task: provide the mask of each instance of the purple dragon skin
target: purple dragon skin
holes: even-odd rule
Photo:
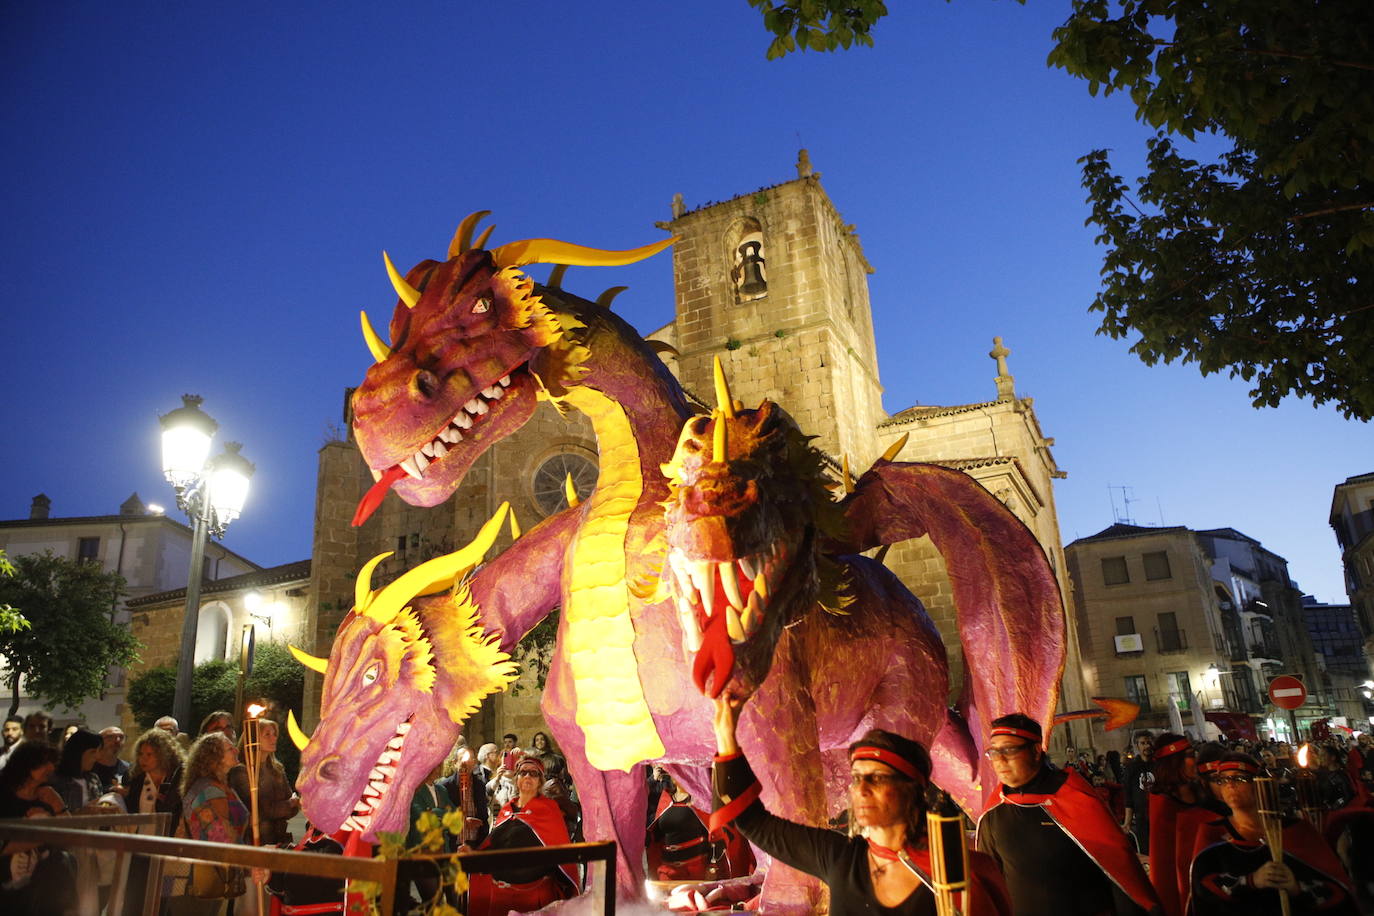
[[[974,787],[978,741],[945,707],[948,677],[944,648],[916,599],[882,565],[858,556],[841,556],[855,600],[846,617],[813,612],[779,636],[770,672],[743,713],[739,735],[764,783],[763,798],[773,811],[798,821],[821,823],[842,776],[843,747],[865,729],[882,726],[931,745],[938,777],[975,811]],[[450,494],[480,451],[524,421],[531,383],[525,367],[542,358],[538,345],[519,353],[502,337],[485,361],[477,333],[466,339],[447,322],[444,345],[467,354],[459,367],[418,349],[412,328],[407,347],[375,365],[355,400],[355,427],[364,455],[375,469],[383,472],[437,433],[459,405],[508,372],[519,399],[485,435],[466,437],[458,461],[397,491],[416,504],[434,505]],[[609,310],[554,289],[539,289],[548,307],[573,314],[585,324],[577,339],[587,350],[578,384],[603,392],[624,410],[637,445],[643,491],[632,513],[624,547],[627,581],[657,581],[661,571],[667,483],[658,468],[672,456],[680,429],[691,414],[682,389],[638,334]],[[572,672],[564,650],[564,617],[541,708],[566,756],[583,805],[586,836],[618,842],[618,892],[629,899],[642,893],[645,787],[642,770],[600,771],[587,764]],[[662,760],[698,795],[702,780],[689,769],[705,765],[714,751],[710,702],[695,689],[673,601],[633,597],[634,651],[649,708],[665,750]],[[484,628],[499,635],[506,651],[565,598],[572,572],[567,561],[591,510],[591,501],[545,520],[478,571],[469,584]],[[427,262],[411,271],[409,282],[427,291],[410,317],[399,304],[392,325],[393,340],[406,334],[408,323],[439,320],[424,309],[471,306],[473,284],[454,281],[493,269],[470,252],[443,265]],[[1022,632],[970,634],[992,642],[969,653],[971,679],[1000,678],[1006,656],[1041,654],[1057,675],[1063,635],[1038,632],[1028,644]],[[815,880],[775,866],[764,890],[772,912],[813,912],[819,899]],[[358,730],[386,737],[415,710],[398,703],[387,718],[322,721],[322,734],[346,747]],[[856,511],[886,512],[894,503],[885,491],[866,503],[858,493],[848,504]],[[333,805],[341,820],[354,801],[321,796],[309,809],[318,820]],[[421,773],[443,757],[436,745],[418,757],[411,770]],[[420,394],[439,392],[441,402],[428,407],[410,379],[425,372]],[[434,277],[444,277],[447,302],[429,288]],[[397,780],[391,789],[408,797],[414,785]],[[900,494],[911,505],[930,497],[918,492]],[[1043,697],[1028,713],[1042,719]],[[441,646],[435,648],[436,665],[443,666]]]

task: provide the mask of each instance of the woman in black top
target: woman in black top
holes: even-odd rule
[[[76,867],[71,855],[59,849],[51,849],[20,841],[12,841],[0,849],[0,912],[17,915],[67,912],[76,906]],[[0,773],[0,818],[49,817],[65,813],[65,805],[58,793],[47,783],[53,777],[59,757],[56,749],[35,741],[23,741],[14,747]]]
[[[874,730],[850,746],[851,776],[851,822],[861,835],[848,838],[828,829],[797,824],[769,814],[758,799],[760,787],[736,740],[736,727],[742,701],[722,697],[716,700],[715,729],[718,752],[712,772],[716,797],[711,827],[733,822],[753,844],[784,863],[821,879],[829,887],[831,916],[863,914],[933,914],[937,911],[931,887],[929,848],[926,841],[924,795],[932,767],[926,750],[918,743],[886,731]],[[971,892],[958,902],[960,911],[970,916],[1010,912],[1003,883],[987,856],[972,852]]]

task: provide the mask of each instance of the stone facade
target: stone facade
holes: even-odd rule
[[[904,433],[912,433],[900,459],[937,462],[968,472],[1007,504],[1036,533],[1060,577],[1066,602],[1069,594],[1053,495],[1053,480],[1063,477],[1038,426],[1030,398],[1017,398],[999,339],[992,355],[998,368],[994,400],[954,407],[908,409],[891,417],[884,411],[866,276],[872,272],[853,227],[845,224],[809,167],[800,167],[798,179],[691,211],[675,200],[672,221],[657,224],[680,238],[673,248],[676,320],[646,336],[676,349],[664,359],[689,392],[704,403],[713,403],[712,361],[720,356],[736,398],[751,407],[766,396],[781,404],[838,464],[846,458],[857,475]],[[377,575],[391,576],[445,548],[463,543],[504,499],[510,499],[525,527],[546,514],[534,502],[531,482],[540,463],[563,452],[595,456],[596,443],[581,416],[563,418],[543,404],[531,423],[481,457],[453,499],[435,509],[416,509],[389,495],[362,531],[347,528],[356,503],[372,482],[352,443],[332,443],[321,452],[312,588],[320,603],[312,627],[315,654],[325,654],[353,592],[353,574],[367,559],[408,535],[420,550],[382,564]],[[886,561],[926,604],[939,625],[957,668],[961,665],[951,594],[942,562],[926,538],[892,546]],[[535,689],[501,695],[486,703],[469,730],[469,743],[514,731],[524,740],[541,725]],[[1073,619],[1070,615],[1068,662],[1062,704],[1075,710],[1085,705]],[[307,688],[306,720],[317,717],[318,688]],[[1073,741],[1071,727],[1056,730],[1056,746]]]
[[[1374,659],[1374,472],[1351,477],[1335,487],[1329,518],[1342,553],[1347,593],[1363,636],[1366,657]]]

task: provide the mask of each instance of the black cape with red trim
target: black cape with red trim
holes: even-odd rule
[[[1199,805],[1187,805],[1163,793],[1151,793],[1149,811],[1150,825],[1149,877],[1167,916],[1181,916],[1185,909],[1190,891],[1190,870],[1198,834],[1217,817],[1218,811]]]
[[[543,846],[565,845],[571,843],[561,809],[554,800],[541,796],[536,796],[525,806],[517,807],[515,801],[506,803],[492,823],[490,833],[480,848],[485,849],[490,848],[500,826],[512,820],[518,820],[529,828]],[[567,878],[573,888],[580,890],[576,866],[569,863],[557,867]]]
[[[1277,891],[1251,888],[1248,876],[1271,859],[1271,852],[1265,844],[1244,842],[1224,820],[1220,822],[1222,837],[1201,850],[1191,865],[1188,913],[1194,916],[1214,916],[1279,914],[1280,906]],[[1289,900],[1292,914],[1320,913],[1332,916],[1354,916],[1359,911],[1352,895],[1352,884],[1340,860],[1314,827],[1305,820],[1294,818],[1285,823],[1282,837],[1284,862],[1292,870],[1302,892]]]
[[[1045,795],[1012,792],[1008,795],[1006,787],[1000,785],[978,822],[980,830],[989,811],[1001,804],[1024,806],[1039,806],[1131,900],[1147,912],[1160,909],[1161,904],[1132,847],[1131,842],[1093,787],[1074,769],[1069,769],[1061,787],[1051,794]]]

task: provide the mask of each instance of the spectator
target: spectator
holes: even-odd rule
[[[223,710],[217,710],[209,714],[203,719],[198,733],[198,737],[214,732],[222,733],[232,741],[236,738],[233,725],[233,714]]]
[[[166,731],[175,738],[179,733],[179,723],[175,718],[169,715],[161,717],[155,721],[154,727]]]
[[[446,795],[449,805],[455,810],[464,812],[465,826],[461,836],[455,838],[455,846],[459,843],[478,844],[486,837],[489,825],[489,815],[485,782],[478,772],[470,751],[460,737],[459,744],[446,760],[444,766],[444,776],[436,784],[436,788]]]
[[[480,746],[477,755],[477,767],[475,772],[481,777],[484,783],[490,783],[500,765],[498,747],[493,743],[486,743]]]
[[[548,777],[567,781],[567,770],[565,758],[556,751],[546,732],[538,731],[531,737],[531,749],[527,754],[540,760]]]
[[[126,739],[125,733],[116,725],[101,730],[100,734],[102,744],[92,769],[100,780],[102,793],[110,791],[116,787],[122,785],[131,768],[129,762],[121,759],[120,755]]]
[[[229,772],[238,761],[234,743],[220,731],[213,731],[200,737],[192,746],[184,771],[182,786],[183,812],[177,834],[193,839],[225,843],[241,843],[250,813],[227,782]],[[173,890],[176,895],[166,901],[168,916],[217,916],[225,911],[226,900],[205,899],[191,896],[187,875],[174,876]]]
[[[75,861],[64,851],[12,841],[0,849],[0,911],[17,916],[70,912],[77,906]],[[45,742],[26,740],[15,745],[0,773],[0,818],[46,817],[65,813],[65,807],[61,798],[47,783],[53,777],[58,759],[58,752]]]
[[[501,760],[502,766],[510,772],[514,772],[515,767],[524,753],[518,745],[518,737],[513,733],[506,733],[502,739]]]
[[[156,727],[147,731],[137,739],[134,750],[135,764],[131,771],[124,791],[127,809],[134,814],[166,813],[170,815],[164,835],[172,835],[180,824],[182,809],[180,783],[183,767],[181,750],[174,737],[164,729]],[[147,857],[135,856],[131,862],[123,916],[136,916],[143,911],[141,889],[145,887],[149,863]],[[153,834],[155,829],[149,827],[139,832]]]
[[[23,736],[23,719],[16,715],[11,715],[4,720],[3,729],[3,748],[0,748],[0,768],[2,768],[10,752]]]
[[[51,745],[51,734],[53,722],[52,717],[46,712],[40,710],[29,714],[24,720],[24,739]]]
[[[68,811],[76,813],[95,803],[102,793],[99,779],[92,769],[102,744],[101,737],[84,728],[79,728],[65,741],[52,785],[61,796]]]
[[[275,755],[279,739],[279,725],[270,719],[257,719],[257,756],[258,790],[257,805],[260,825],[259,836],[260,845],[288,844],[292,841],[287,822],[300,811],[300,801],[292,786],[282,765]],[[229,782],[240,799],[246,806],[251,806],[250,784],[246,764],[239,764],[229,772]]]
[[[1122,781],[1124,796],[1125,819],[1122,827],[1134,838],[1138,855],[1149,854],[1149,793],[1152,782],[1151,758],[1153,753],[1153,737],[1149,730],[1139,730],[1133,737],[1135,754],[1125,765]]]

